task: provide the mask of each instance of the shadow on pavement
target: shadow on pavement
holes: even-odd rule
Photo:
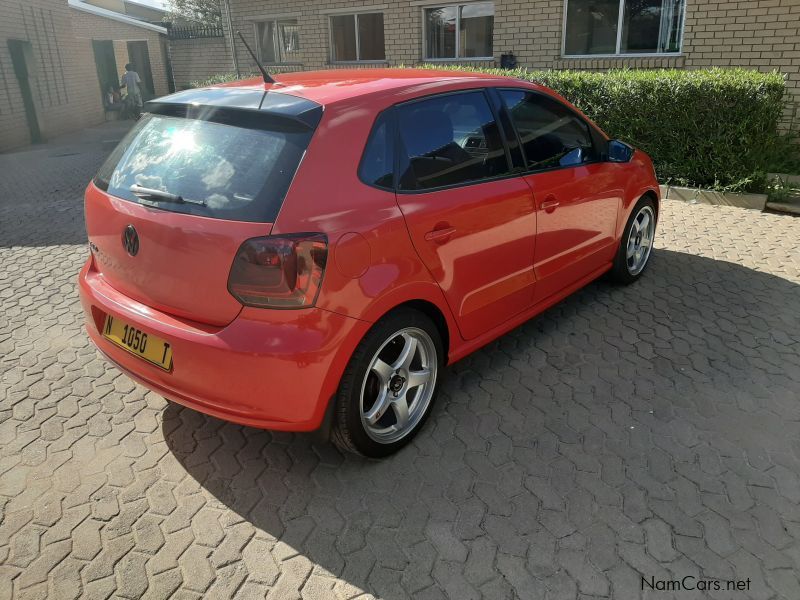
[[[0,248],[19,246],[35,247],[82,244],[86,242],[83,209],[83,192],[104,160],[132,125],[134,121],[116,121],[61,136],[47,143],[32,146],[0,155]]]
[[[746,529],[764,505],[785,519],[797,521],[799,509],[762,481],[754,502],[739,503],[725,487],[726,478],[768,468],[777,461],[800,473],[800,319],[800,285],[728,262],[658,249],[644,278],[628,288],[596,282],[451,368],[431,419],[411,446],[381,463],[343,455],[329,444],[315,444],[311,436],[274,433],[228,424],[170,403],[163,418],[163,432],[170,449],[189,474],[221,503],[272,540],[275,560],[307,559],[352,586],[384,598],[400,598],[439,587],[452,597],[502,597],[525,593],[538,597],[557,590],[636,598],[642,591],[621,557],[644,556],[644,521],[654,516],[670,525],[682,569],[702,567],[706,575],[734,577],[726,562],[708,566],[696,548],[714,527],[737,541],[732,522]],[[650,564],[675,570],[675,564],[647,558]]]

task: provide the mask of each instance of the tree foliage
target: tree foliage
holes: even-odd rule
[[[167,0],[168,18],[173,21],[186,21],[208,25],[221,25],[222,21],[222,16],[220,0]]]

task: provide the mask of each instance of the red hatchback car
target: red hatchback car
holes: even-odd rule
[[[659,191],[652,163],[644,153],[607,137],[579,111],[547,88],[511,78],[464,73],[398,69],[313,72],[279,75],[273,85],[254,80],[174,94],[147,104],[144,116],[109,157],[87,189],[84,206],[91,254],[78,279],[90,338],[107,357],[137,381],[173,401],[226,420],[262,428],[302,431],[324,428],[340,446],[370,456],[388,455],[409,441],[428,417],[445,367],[486,344],[608,271],[615,280],[629,284],[641,275],[649,260],[659,210]]]

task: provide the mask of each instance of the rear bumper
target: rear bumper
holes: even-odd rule
[[[112,288],[92,266],[91,258],[79,273],[79,291],[89,337],[102,353],[133,379],[168,399],[207,414],[244,425],[277,430],[308,431],[320,427],[328,403],[335,393],[342,374],[352,352],[369,327],[369,323],[317,308],[298,310],[262,310],[245,308],[234,321],[223,327],[214,327],[182,319],[157,311],[130,298]],[[173,369],[167,372],[110,343],[100,333],[106,313],[145,331],[166,339],[173,349]]]

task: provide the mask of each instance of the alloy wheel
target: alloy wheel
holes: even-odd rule
[[[360,403],[361,421],[365,431],[372,440],[382,444],[389,444],[400,440],[413,430],[425,414],[433,396],[437,377],[438,361],[435,344],[427,332],[415,327],[408,327],[396,332],[387,339],[373,356],[361,388]]]
[[[653,210],[650,206],[644,205],[639,211],[633,221],[629,232],[626,249],[627,271],[632,275],[636,275],[643,270],[649,258],[652,248],[655,230],[655,216]]]

